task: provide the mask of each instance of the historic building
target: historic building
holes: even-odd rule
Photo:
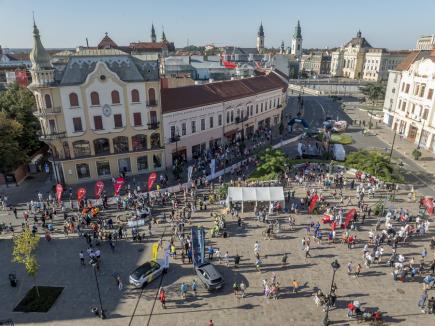
[[[37,106],[34,113],[41,125],[41,140],[48,144],[52,152],[52,162],[55,175],[63,182],[71,184],[125,174],[139,174],[161,169],[165,167],[161,128],[160,85],[157,61],[144,61],[111,46],[98,49],[82,49],[75,52],[65,52],[56,61],[51,59],[41,42],[38,28],[34,25],[33,35],[34,43],[30,56],[32,64],[32,82],[29,86],[35,97]]]
[[[300,65],[301,73],[305,73],[310,76],[314,76],[325,75],[329,74],[331,67],[331,56],[326,52],[320,52],[316,53],[312,53],[303,55],[300,60]]]
[[[425,36],[423,36],[418,39],[416,45],[416,50],[430,50],[435,49],[435,34],[431,35]]]
[[[388,78],[388,71],[394,69],[398,64],[404,60],[406,56],[411,52],[407,51],[388,51],[382,48],[372,48],[367,50],[365,56],[363,72],[363,79],[369,81],[386,81]]]
[[[20,86],[26,87],[30,76],[29,70],[31,66],[31,63],[29,59],[28,53],[12,53],[7,50],[3,50],[0,45],[0,89],[5,88],[8,84],[17,82]]]
[[[434,94],[435,86],[435,50],[421,50],[410,53],[395,69],[390,72],[386,96],[384,104],[384,120],[390,127],[409,141],[414,143],[418,146],[435,152],[435,98]]]
[[[261,53],[263,52],[265,47],[264,42],[265,37],[262,23],[261,23],[257,34],[256,45],[256,47],[259,53]]]
[[[195,86],[162,89],[162,103],[166,162],[167,166],[171,166],[177,157],[187,161],[218,144],[224,143],[242,137],[249,137],[255,132],[265,127],[278,125],[281,120],[282,111],[286,104],[288,81],[279,73],[271,72],[267,75]]]
[[[302,39],[301,28],[299,20],[298,21],[294,31],[291,42],[291,54],[292,54],[298,58],[300,59],[302,55]]]

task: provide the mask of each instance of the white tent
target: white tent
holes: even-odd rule
[[[231,202],[240,202],[242,205],[242,213],[243,211],[243,202],[281,202],[283,209],[285,206],[285,199],[284,194],[283,187],[229,187],[227,196],[226,201],[226,205],[228,208]]]

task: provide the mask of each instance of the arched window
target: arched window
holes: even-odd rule
[[[154,88],[150,88],[148,92],[149,101],[149,105],[152,106],[156,105],[155,91]]]
[[[140,134],[138,134],[132,137],[132,143],[133,151],[142,151],[147,149],[147,139],[146,135]]]
[[[115,90],[114,89],[111,93],[112,104],[118,104],[120,103],[120,99],[119,92]]]
[[[231,123],[230,122],[230,113],[231,112],[227,111],[227,116],[226,121],[227,119],[227,124]]]
[[[122,136],[118,136],[113,139],[114,152],[117,153],[124,153],[129,151],[128,138],[129,137]]]
[[[78,97],[76,93],[72,92],[74,93],[70,93],[69,96],[70,106],[73,107],[78,107],[79,105]]]
[[[103,155],[110,154],[110,147],[109,140],[105,138],[94,139],[94,147],[95,155]]]
[[[140,98],[139,91],[137,89],[133,89],[131,92],[131,101],[134,103],[136,103],[140,102]]]
[[[150,138],[151,144],[151,149],[158,149],[160,146],[160,135],[157,133],[153,133]]]
[[[94,91],[95,92],[91,92],[90,97],[91,95],[91,105],[98,105],[100,104],[99,95],[98,93]]]
[[[91,151],[89,142],[84,140],[80,140],[80,141],[73,142],[73,149],[75,158],[87,156],[91,155]]]
[[[49,109],[50,108],[52,108],[52,103],[51,98],[49,94],[45,94],[44,98],[45,102],[45,107]]]

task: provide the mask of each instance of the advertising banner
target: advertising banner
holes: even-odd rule
[[[124,183],[124,178],[120,177],[118,177],[115,182],[114,187],[114,195],[117,196],[118,196],[122,187]]]
[[[149,176],[148,181],[148,191],[150,191],[151,190],[153,185],[157,179],[157,174],[156,172],[152,172]]]
[[[77,192],[77,199],[79,202],[83,199],[85,198],[86,194],[86,189],[84,188],[79,188]]]
[[[104,182],[100,180],[101,181],[97,181],[95,185],[95,198],[98,199],[99,199],[104,189]]]
[[[59,204],[61,201],[62,194],[63,192],[63,188],[61,184],[57,184],[56,187],[56,197]]]

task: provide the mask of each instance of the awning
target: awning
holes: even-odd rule
[[[225,132],[224,135],[224,136],[228,138],[228,137],[232,137],[233,136],[237,133],[238,129],[233,129],[233,130]]]
[[[256,202],[260,201],[267,202],[276,201],[285,202],[283,187],[229,187],[228,189],[227,202]]]

